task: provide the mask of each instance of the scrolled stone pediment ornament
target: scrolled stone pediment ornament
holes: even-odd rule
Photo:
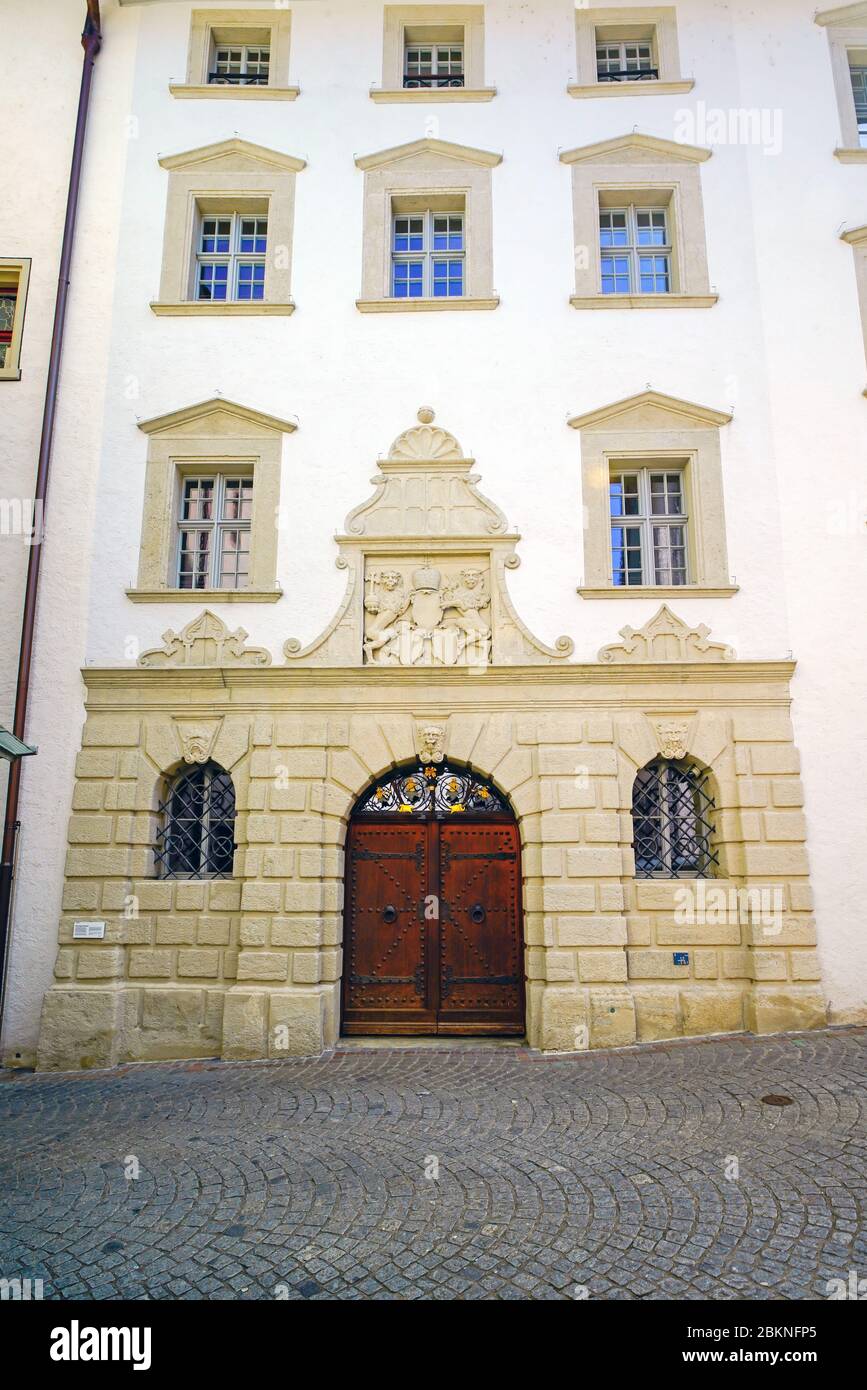
[[[737,659],[733,648],[724,643],[709,641],[710,628],[702,624],[692,629],[664,604],[639,631],[627,626],[620,630],[622,642],[608,645],[599,650],[598,661],[608,664],[689,662],[725,662]]]
[[[138,658],[138,666],[146,668],[219,666],[268,666],[271,661],[270,653],[264,648],[246,646],[247,632],[239,626],[233,633],[218,616],[209,610],[204,610],[178,633],[170,629],[162,635],[163,647],[146,650]]]

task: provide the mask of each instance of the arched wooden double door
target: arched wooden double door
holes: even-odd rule
[[[381,780],[361,798],[350,824],[347,844],[343,1016],[343,1034],[521,1035],[524,1031],[524,982],[521,907],[520,845],[515,819],[498,791],[468,770],[441,763],[416,766]]]

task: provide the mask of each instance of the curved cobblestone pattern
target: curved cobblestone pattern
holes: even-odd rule
[[[5,1074],[0,1091],[0,1277],[43,1278],[46,1297],[275,1298],[825,1298],[827,1280],[867,1274],[864,1090],[867,1030],[852,1029],[770,1039],[741,1038],[554,1059],[511,1050],[349,1050],[319,1059],[260,1064],[187,1063],[72,1076]],[[788,1107],[761,1103],[769,1093],[791,1097]],[[140,1166],[137,1180],[125,1176],[131,1158]]]

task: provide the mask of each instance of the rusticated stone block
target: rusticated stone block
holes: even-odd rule
[[[294,982],[298,983],[317,984],[320,979],[320,956],[318,951],[297,950],[293,952],[292,965],[292,977]]]
[[[714,985],[709,985],[702,987],[688,988],[680,990],[680,1000],[683,1019],[683,1031],[686,1036],[699,1036],[742,1031],[744,1027],[743,993],[739,990],[727,989]]]
[[[122,1015],[122,995],[114,989],[70,989],[64,986],[50,989],[44,997],[39,1042],[37,1064],[39,1070],[68,1070],[107,1067],[115,1062],[119,1028]]]
[[[176,906],[178,911],[191,911],[200,912],[204,910],[205,904],[205,882],[178,881],[176,885]]]
[[[220,953],[216,950],[198,949],[178,952],[178,976],[207,979],[218,977],[220,968]]]
[[[578,952],[579,976],[582,982],[610,982],[614,983],[625,982],[627,978],[627,963],[625,950],[583,949]]]
[[[268,1030],[269,993],[263,990],[257,991],[238,990],[234,987],[226,994],[223,1016],[222,1056],[228,1060],[263,1058],[269,1055]]]
[[[130,951],[129,966],[129,978],[171,978],[174,972],[174,952],[167,950],[142,950],[134,949]]]
[[[270,919],[270,944],[275,947],[315,947],[320,945],[323,937],[323,926],[321,920],[314,918],[274,917]]]
[[[193,915],[185,916],[160,915],[156,921],[155,939],[157,945],[194,945],[196,940],[196,919]]]
[[[818,955],[814,950],[794,950],[789,953],[789,957],[792,979],[796,981],[818,981],[821,977]]]
[[[103,947],[101,948],[86,948],[78,950],[77,965],[77,979],[97,979],[118,978],[123,974],[125,957],[123,947]]]
[[[590,1028],[590,1044],[593,1049],[632,1045],[636,1040],[636,1024],[634,1003],[632,992],[626,988],[606,988],[601,985],[589,988]]]
[[[280,911],[280,904],[282,885],[277,883],[244,883],[243,888],[241,902],[242,909],[246,912],[273,913]]]
[[[224,916],[200,916],[197,921],[196,930],[197,944],[201,946],[225,946],[229,944],[231,933],[231,920]]]
[[[676,965],[673,958],[674,952],[650,949],[631,948],[627,949],[629,979],[677,979],[688,978],[690,974],[689,965]]]
[[[288,976],[289,961],[286,952],[240,951],[238,959],[237,979],[242,980],[286,980]]]
[[[567,1052],[586,1050],[589,1040],[589,1024],[585,991],[571,985],[547,984],[541,990],[541,1001],[538,1007],[539,1028],[534,1045],[544,1051]]]
[[[637,1041],[646,1042],[679,1037],[683,1029],[680,1007],[679,992],[675,986],[636,986],[633,992],[636,1020]]]
[[[326,1045],[325,1026],[325,994],[318,989],[281,990],[270,993],[268,1055],[273,1057],[290,1056],[317,1056]]]
[[[757,986],[752,989],[747,1012],[748,1028],[759,1035],[824,1027],[826,1023],[826,1007],[823,993],[818,987],[774,985]]]

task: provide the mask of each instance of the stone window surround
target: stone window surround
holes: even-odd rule
[[[0,381],[17,381],[21,379],[20,357],[31,263],[31,258],[0,258],[0,283],[8,283],[13,280],[17,283],[17,294],[11,341],[4,366],[0,367]]]
[[[356,304],[360,312],[408,312],[488,310],[497,308],[500,299],[493,293],[493,257],[491,169],[501,162],[501,155],[427,138],[356,159],[356,166],[364,171],[362,289]],[[395,299],[391,294],[391,220],[396,199],[401,211],[433,206],[435,198],[441,207],[450,202],[454,211],[462,201],[466,232],[465,295],[461,298]]]
[[[182,83],[169,83],[169,90],[174,97],[232,100],[294,100],[300,93],[300,87],[288,84],[291,29],[291,10],[273,6],[266,8],[248,8],[192,11],[186,80]],[[261,41],[259,36],[263,30],[269,31],[270,60],[268,85],[239,86],[207,83],[214,36],[239,43]]]
[[[622,600],[642,598],[732,597],[738,590],[729,578],[719,431],[732,416],[648,392],[568,421],[571,427],[581,432],[581,471],[584,518],[584,580],[577,592],[584,598]],[[611,466],[629,463],[645,466],[676,462],[684,469],[689,519],[689,562],[692,581],[689,585],[616,587],[612,583],[610,541],[609,481]]]
[[[419,104],[491,101],[497,90],[484,84],[484,5],[445,5],[384,5],[382,86],[370,88],[370,98],[379,103],[396,103]],[[431,88],[405,89],[403,85],[405,29],[428,27],[434,29],[461,26],[463,33],[465,86],[461,88]]]
[[[159,299],[151,302],[151,311],[160,316],[211,316],[288,315],[295,309],[290,292],[296,173],[306,167],[305,161],[234,137],[219,143],[159,159],[160,166],[169,172]],[[263,301],[198,301],[192,297],[196,227],[201,213],[238,212],[268,214],[268,251]],[[282,261],[274,254],[281,245],[288,250]]]
[[[576,8],[576,46],[577,80],[566,88],[574,98],[609,98],[683,94],[693,90],[694,80],[681,77],[675,6],[643,6],[626,8]],[[659,79],[639,83],[598,81],[596,61],[596,33],[598,28],[610,29],[612,41],[635,36],[622,31],[631,29],[652,30]]]
[[[854,256],[856,281],[864,337],[865,357],[867,357],[867,225],[843,233],[841,239],[852,247]],[[867,387],[863,393],[867,397]]]
[[[814,22],[827,30],[833,79],[839,113],[842,143],[834,152],[836,158],[842,163],[867,163],[867,149],[859,146],[857,124],[849,68],[849,52],[853,49],[867,50],[867,3],[842,6],[816,15]]]
[[[571,304],[577,309],[647,309],[710,308],[719,300],[710,290],[703,205],[699,164],[710,158],[712,151],[637,133],[562,152],[559,160],[572,166],[572,181],[576,282]],[[622,204],[667,205],[670,210],[673,282],[677,288],[668,294],[603,295],[601,288],[599,229],[599,207]],[[578,248],[589,253],[579,257]]]
[[[138,423],[149,439],[144,491],[139,566],[136,588],[127,590],[127,597],[137,603],[170,602],[199,604],[276,602],[282,595],[276,576],[278,532],[276,521],[279,505],[283,434],[295,430],[295,423],[268,416],[219,398]],[[230,472],[240,468],[252,473],[254,480],[249,587],[237,590],[177,588],[175,570],[180,481],[183,476],[208,471]]]

